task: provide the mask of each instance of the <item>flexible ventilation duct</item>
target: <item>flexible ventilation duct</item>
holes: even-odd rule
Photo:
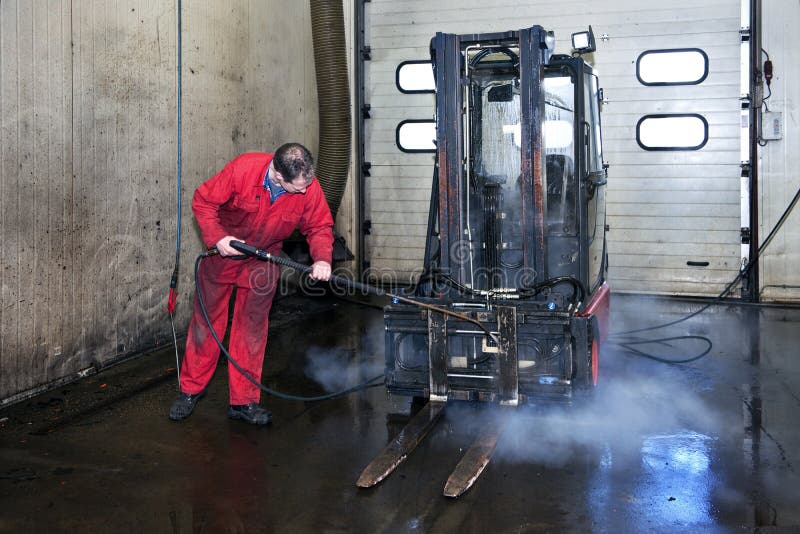
[[[350,158],[351,140],[350,92],[348,78],[344,23],[342,0],[310,0],[310,6],[319,112],[319,145],[316,169],[316,174],[324,191],[330,209],[335,219],[345,190]]]

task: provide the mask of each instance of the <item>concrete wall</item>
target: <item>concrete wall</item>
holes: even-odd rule
[[[45,385],[72,379],[82,370],[99,367],[120,357],[172,341],[165,307],[173,263],[176,216],[176,3],[152,0],[107,1],[5,0],[0,3],[0,281],[0,404],[8,403]],[[298,140],[317,152],[317,110],[309,10],[307,2],[240,0],[235,2],[183,1],[183,245],[177,327],[185,331],[191,305],[193,260],[201,245],[189,206],[193,190],[239,152],[271,149],[288,140]]]

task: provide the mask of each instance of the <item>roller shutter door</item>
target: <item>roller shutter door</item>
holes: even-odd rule
[[[372,1],[366,4],[366,42],[371,48],[373,58],[365,63],[366,102],[371,106],[371,118],[366,121],[365,159],[371,162],[371,176],[366,178],[367,217],[372,223],[365,251],[374,273],[393,274],[406,281],[421,271],[434,156],[402,152],[395,144],[395,130],[401,120],[434,118],[434,97],[430,94],[402,94],[395,84],[395,71],[400,62],[429,58],[429,40],[438,31],[453,33],[482,33],[517,29],[537,24],[556,32],[557,53],[569,53],[571,34],[592,25],[597,41],[597,52],[588,58],[598,69],[604,93],[603,121],[604,159],[609,162],[608,207],[610,280],[614,291],[669,294],[716,295],[737,274],[740,262],[740,51],[740,3],[735,1],[642,3],[637,1],[598,2],[508,2],[446,1]],[[690,85],[648,86],[637,80],[637,60],[644,51],[697,48],[708,57],[708,74],[701,83]],[[707,123],[707,140],[699,150],[663,151],[644,150],[637,141],[637,124],[645,115],[697,115]]]

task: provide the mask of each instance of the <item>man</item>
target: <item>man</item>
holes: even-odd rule
[[[242,254],[229,245],[232,240],[241,241],[274,254],[280,254],[283,242],[298,226],[308,241],[313,261],[311,278],[327,281],[331,276],[332,232],[333,220],[319,183],[314,179],[313,158],[305,146],[290,142],[278,148],[275,154],[248,153],[235,158],[216,175],[199,187],[193,197],[192,208],[206,246],[215,246],[219,254],[203,260],[197,276],[210,321],[221,340],[224,336],[228,317],[228,304],[233,288],[237,286],[230,340],[230,353],[251,376],[260,381],[266,344],[269,312],[280,274],[278,266],[252,258],[231,258]],[[220,351],[209,330],[195,295],[193,314],[189,325],[185,355],[180,376],[181,391],[170,410],[169,418],[178,421],[187,418],[203,395],[215,369]],[[229,364],[230,417],[258,425],[271,423],[271,412],[260,407],[260,389]]]

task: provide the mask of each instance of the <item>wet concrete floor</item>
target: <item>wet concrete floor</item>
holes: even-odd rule
[[[637,336],[698,335],[714,341],[710,355],[687,365],[670,365],[626,353],[611,343],[604,348],[600,384],[592,400],[570,404],[518,408],[505,428],[491,463],[472,489],[456,501],[441,495],[445,480],[488,417],[497,416],[495,407],[454,403],[426,441],[381,486],[364,490],[353,485],[364,467],[402,427],[413,407],[407,398],[389,398],[381,386],[322,403],[303,403],[264,397],[261,402],[275,413],[273,426],[259,429],[227,418],[227,369],[223,363],[190,420],[174,424],[166,416],[176,391],[173,351],[159,351],[0,411],[0,532],[457,532],[461,533],[576,532],[683,532],[796,531],[800,526],[800,428],[797,423],[800,400],[800,310],[743,306],[717,306],[698,316],[664,331]],[[369,379],[383,370],[383,327],[381,311],[342,301],[288,297],[276,304],[264,373],[266,385],[288,393],[314,395]],[[613,331],[671,321],[701,307],[696,302],[615,295],[612,300]],[[665,342],[636,348],[673,359],[704,349],[702,340]]]

